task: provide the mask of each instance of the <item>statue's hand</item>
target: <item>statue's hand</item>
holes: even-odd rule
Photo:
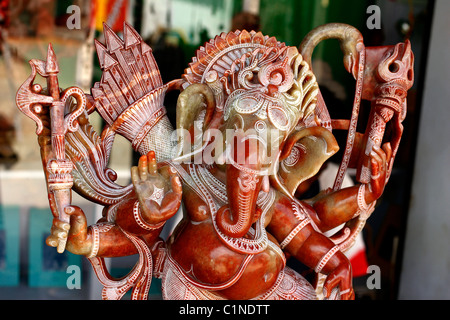
[[[70,223],[64,222],[57,218],[54,218],[51,230],[51,235],[47,237],[46,242],[48,246],[57,247],[59,242],[65,239],[67,239],[66,249],[73,254],[84,255],[88,255],[91,251],[92,243],[91,239],[88,239],[87,221],[84,212],[79,207],[73,206],[69,206],[65,208],[65,212],[70,216]]]
[[[386,183],[388,167],[392,156],[392,151],[390,143],[385,143],[382,148],[374,147],[372,152],[370,156],[371,166],[371,175],[370,180],[366,188],[365,193],[366,191],[365,198],[367,203],[370,203],[378,199],[382,194],[384,190]]]
[[[324,294],[326,298],[329,298],[331,293],[333,289],[338,287],[340,294],[340,300],[350,300],[354,299],[354,293],[352,285],[352,275],[351,266],[349,262],[346,263],[341,263],[332,271],[328,274],[324,284]]]
[[[182,185],[180,180],[176,173],[172,168],[168,169],[168,175],[164,176],[158,170],[154,151],[150,151],[147,155],[141,156],[137,167],[132,167],[131,172],[131,177],[139,202],[143,219],[150,224],[157,224],[171,218],[178,210],[181,204],[182,194]]]

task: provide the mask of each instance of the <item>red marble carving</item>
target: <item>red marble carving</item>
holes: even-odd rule
[[[355,28],[342,24],[329,24],[316,28],[307,35],[299,48],[291,47],[259,32],[238,31],[221,34],[200,47],[182,77],[164,84],[150,48],[132,27],[125,23],[123,40],[105,25],[105,44],[95,43],[103,75],[87,95],[74,87],[60,91],[57,76],[59,71],[56,58],[50,45],[47,61],[30,60],[32,73],[17,92],[17,107],[37,123],[37,132],[54,220],[47,244],[88,258],[104,288],[103,299],[119,299],[131,289],[133,299],[146,299],[152,277],[162,278],[162,297],[169,299],[349,299],[354,298],[351,266],[344,253],[348,249],[370,215],[388,180],[402,132],[402,123],[406,113],[406,93],[413,83],[413,56],[409,42],[378,48],[366,48],[361,35]],[[331,119],[310,65],[312,52],[319,42],[328,38],[338,38],[344,53],[344,66],[356,79],[355,100],[351,119]],[[324,162],[336,153],[339,147],[332,133],[334,129],[349,130],[343,159],[333,188],[320,192],[314,199],[300,201],[295,195],[303,182],[316,175]],[[122,186],[116,183],[117,174],[107,165],[116,133],[124,136],[141,155],[138,166],[131,168],[131,184]],[[71,190],[104,207],[103,216],[96,224],[88,226],[82,209],[71,205]],[[139,260],[127,276],[120,279],[112,278],[103,258],[124,256],[138,254]],[[180,90],[177,107],[176,129],[171,127],[164,105],[164,95],[171,90]],[[365,133],[355,132],[361,98],[372,101],[371,116]],[[317,283],[312,284],[285,264],[288,257],[296,258],[317,275]],[[357,168],[358,185],[341,189],[341,179],[347,168]],[[95,131],[88,120],[91,112],[98,112],[107,123],[100,135]],[[159,236],[167,222],[182,211],[182,217],[167,240]],[[43,89],[33,82],[37,74],[47,79],[48,89]],[[394,134],[385,142],[384,131],[388,121],[393,123]],[[325,232],[343,224],[343,228],[332,236],[326,236]]]

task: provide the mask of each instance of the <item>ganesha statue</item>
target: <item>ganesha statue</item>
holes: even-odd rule
[[[310,32],[298,48],[289,46],[259,32],[241,30],[223,33],[201,46],[180,79],[163,83],[151,49],[130,25],[125,24],[122,39],[104,24],[105,43],[94,41],[103,75],[88,94],[76,87],[60,89],[57,76],[59,69],[56,57],[50,44],[47,60],[30,60],[31,74],[18,91],[16,101],[19,109],[37,123],[37,133],[48,190],[49,202],[54,219],[46,243],[61,252],[67,250],[88,259],[103,287],[102,299],[120,299],[130,290],[132,299],[147,299],[152,278],[161,278],[162,297],[168,299],[354,299],[351,264],[345,254],[371,214],[389,178],[402,133],[402,122],[406,115],[406,95],[413,82],[413,55],[408,41],[391,46],[365,47],[361,33],[351,26],[335,23],[318,27]],[[331,119],[311,66],[313,48],[321,41],[329,38],[338,38],[343,51],[345,68],[357,80],[351,119]],[[318,174],[323,164],[340,149],[332,130],[347,130],[348,134],[343,157],[334,184],[311,199],[300,198],[298,190],[304,182]],[[117,173],[107,165],[116,133],[125,137],[140,155],[138,165],[131,168],[131,183],[123,186],[116,183]],[[89,226],[82,208],[71,205],[71,190],[104,208],[102,219]],[[127,275],[119,279],[111,276],[104,259],[136,254],[140,258]],[[165,93],[179,90],[175,129],[168,118],[164,104]],[[366,132],[356,132],[361,99],[371,100],[371,110]],[[316,275],[314,282],[286,265],[287,258],[295,258]],[[343,176],[348,168],[356,169],[356,185],[345,188],[341,187]],[[89,115],[96,111],[106,123],[99,135],[89,121]],[[167,239],[160,235],[167,221],[178,218]],[[37,74],[47,79],[47,89],[33,82]],[[332,236],[326,232],[338,228]],[[390,134],[384,135],[388,125]]]

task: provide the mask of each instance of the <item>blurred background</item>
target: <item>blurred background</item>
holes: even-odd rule
[[[59,254],[44,243],[51,226],[51,216],[37,140],[35,123],[19,112],[15,104],[16,90],[30,74],[29,59],[46,59],[48,42],[52,42],[60,67],[59,79],[62,89],[76,84],[88,93],[94,82],[99,81],[101,74],[94,48],[94,38],[104,42],[101,25],[104,21],[120,35],[124,21],[130,22],[152,48],[164,82],[179,78],[199,47],[218,34],[237,29],[258,30],[289,45],[298,46],[306,34],[315,27],[330,22],[348,23],[359,29],[363,35],[366,46],[392,45],[410,39],[415,57],[415,82],[408,94],[408,107],[404,133],[391,178],[383,195],[363,231],[363,238],[354,279],[356,298],[375,300],[416,299],[450,299],[450,169],[450,130],[447,122],[450,117],[448,84],[450,80],[450,1],[442,0],[276,0],[77,0],[0,0],[0,294],[0,299],[100,299],[101,288],[87,260],[69,253]],[[332,118],[350,119],[356,81],[344,69],[341,52],[337,40],[325,40],[314,50],[313,67]],[[129,169],[137,160],[128,141],[117,136],[112,153],[110,165],[118,174],[120,183],[129,184]],[[74,194],[73,203],[82,207],[92,224],[101,216],[102,209]],[[119,277],[126,274],[136,257],[108,260],[112,274]],[[68,288],[68,266],[79,266],[81,286]],[[165,102],[170,119],[174,122],[176,97],[168,95]],[[379,267],[379,284],[374,288],[367,285],[373,279],[366,266]],[[150,299],[161,299],[158,279],[154,280],[150,292]],[[369,22],[374,13],[372,5],[379,7],[379,27],[373,28]],[[370,101],[361,105],[361,117],[368,116]],[[93,113],[89,120],[100,127],[103,121]],[[339,142],[346,140],[343,133],[335,132]],[[339,164],[341,154],[332,160]]]

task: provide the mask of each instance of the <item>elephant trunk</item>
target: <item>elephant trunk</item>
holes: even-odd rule
[[[229,202],[218,210],[216,220],[219,230],[228,236],[236,238],[243,237],[249,230],[252,224],[259,216],[256,202],[263,183],[268,177],[261,174],[262,162],[262,155],[257,155],[257,151],[247,145],[248,151],[243,156],[244,163],[238,161],[237,153],[233,153],[233,157],[229,159],[231,163],[227,164],[226,175],[226,185],[228,200]]]
[[[330,23],[315,28],[308,33],[300,45],[299,50],[305,61],[309,64],[312,70],[311,62],[312,54],[314,49],[321,41],[334,38],[339,40],[341,48],[344,54],[344,65],[347,71],[353,75],[356,79],[358,70],[358,52],[364,49],[363,38],[360,32],[352,26],[341,23]]]

